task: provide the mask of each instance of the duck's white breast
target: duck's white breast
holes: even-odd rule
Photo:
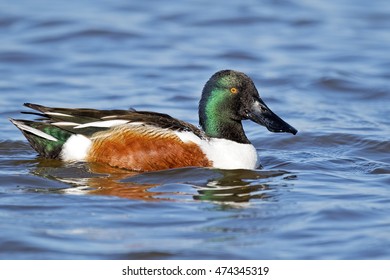
[[[243,144],[239,143],[229,140],[216,138],[212,138],[208,140],[201,139],[192,133],[190,132],[178,132],[176,133],[184,143],[190,141],[195,143],[200,146],[200,147],[207,157],[207,158],[213,162],[213,167],[224,169],[256,169],[258,160],[257,153],[255,147],[251,144]]]

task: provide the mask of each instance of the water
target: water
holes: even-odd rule
[[[227,1],[223,2],[195,1],[188,3],[152,1],[71,1],[23,0],[16,2],[2,0],[0,4],[0,100],[1,104],[0,171],[0,259],[390,259],[390,121],[389,117],[390,87],[390,5],[388,1],[339,0],[335,1]],[[202,87],[212,73],[226,68],[244,71],[253,78],[263,98],[274,111],[299,130],[297,136],[271,133],[253,123],[245,123],[246,132],[261,156],[262,170],[236,171],[189,168],[141,174],[135,174],[98,165],[81,163],[67,164],[38,158],[21,134],[6,118],[20,118],[23,101],[53,106],[155,110],[197,124],[197,105]]]

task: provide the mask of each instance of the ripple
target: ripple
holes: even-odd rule
[[[56,33],[52,35],[40,36],[42,37],[32,39],[30,42],[33,43],[59,43],[69,41],[87,40],[96,39],[104,41],[113,41],[117,42],[126,40],[130,40],[135,38],[139,38],[142,36],[136,32],[124,31],[101,29],[85,29],[83,30],[75,31],[71,32],[67,32],[59,35]]]
[[[344,78],[326,77],[322,77],[316,84],[321,87],[334,91],[353,92],[351,93],[360,92],[366,92],[366,89],[362,88],[356,81],[349,80]]]
[[[248,16],[246,17],[233,17],[219,18],[206,20],[195,22],[194,21],[194,25],[199,26],[222,26],[224,27],[231,26],[235,27],[243,25],[261,24],[268,23],[273,23],[278,21],[274,17],[268,16]]]
[[[322,21],[310,18],[300,18],[292,20],[291,24],[298,27],[315,27],[319,25]]]
[[[6,63],[19,64],[38,63],[42,63],[54,61],[55,59],[53,56],[45,54],[33,52],[25,51],[1,51],[0,54],[0,62]]]
[[[75,21],[67,19],[43,19],[39,21],[32,25],[33,28],[41,29],[46,31],[49,27],[49,29],[61,27],[65,26],[74,25],[75,23]]]
[[[217,56],[219,57],[230,61],[231,60],[253,61],[261,61],[261,59],[259,57],[249,53],[250,52],[238,51],[227,51],[229,52],[225,52]]]
[[[0,28],[5,29],[5,28],[9,28],[11,27],[22,19],[23,18],[17,17],[5,16],[1,16],[0,19]]]

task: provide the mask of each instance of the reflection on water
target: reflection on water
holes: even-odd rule
[[[37,189],[33,191],[44,192],[74,194],[107,195],[130,199],[149,201],[170,200],[179,200],[185,197],[185,199],[204,200],[218,202],[232,202],[236,203],[245,202],[255,199],[271,199],[272,188],[267,183],[274,178],[281,180],[290,179],[294,176],[284,171],[240,170],[225,170],[201,168],[183,168],[144,173],[139,173],[111,167],[100,163],[77,163],[71,164],[53,160],[39,160],[38,166],[30,172],[36,175],[67,184],[65,188]],[[182,185],[190,186],[188,193],[182,193]],[[178,191],[168,187],[170,185],[177,185]]]

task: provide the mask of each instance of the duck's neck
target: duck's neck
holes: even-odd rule
[[[237,142],[237,143],[250,144],[250,142],[246,136],[241,122],[240,120],[234,120],[226,109],[221,106],[216,102],[209,102],[206,104],[200,104],[199,111],[199,116],[200,124],[202,128],[205,132],[207,136],[214,138],[220,138],[229,140]]]
[[[201,125],[207,136],[214,138],[220,138],[229,140],[244,144],[250,144],[250,142],[246,136],[244,132],[243,127],[241,122],[234,121],[218,120],[215,122],[219,122],[215,125],[214,123],[215,119],[206,120],[205,125]]]

